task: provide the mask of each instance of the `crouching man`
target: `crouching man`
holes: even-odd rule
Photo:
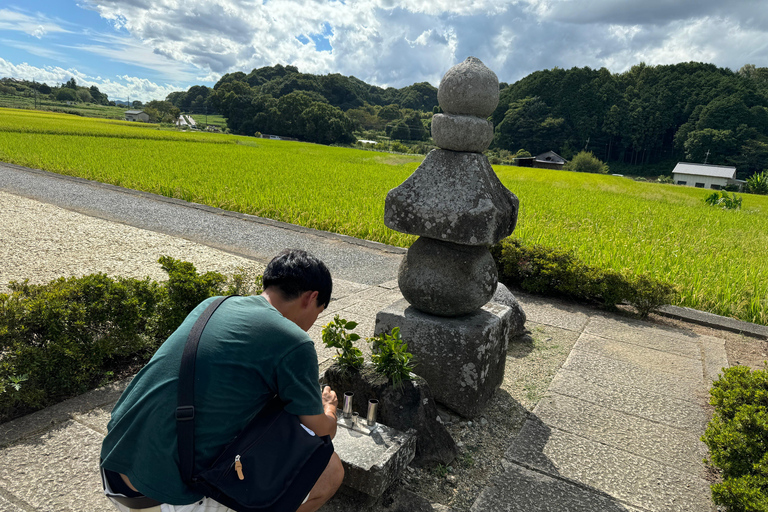
[[[319,435],[336,435],[337,395],[328,387],[320,391],[318,383],[318,362],[314,345],[307,332],[330,301],[332,286],[331,274],[322,262],[305,251],[289,249],[269,262],[263,276],[264,293],[258,296],[234,297],[222,303],[205,327],[197,354],[195,372],[195,473],[207,468],[273,396],[278,395],[288,412],[297,416],[304,425]],[[166,512],[225,512],[228,508],[191,490],[184,484],[179,467],[175,411],[177,406],[179,366],[191,327],[213,299],[208,299],[199,305],[163,344],[150,361],[134,378],[113,409],[101,452],[102,475],[107,495],[122,495],[134,500],[110,498],[120,511],[138,509]],[[312,512],[321,507],[338,489],[343,479],[343,467],[335,452],[325,470],[299,508],[298,512]]]

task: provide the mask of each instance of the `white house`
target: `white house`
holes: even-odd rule
[[[680,162],[676,166],[672,173],[675,184],[700,188],[706,188],[716,190],[720,190],[729,185],[734,185],[740,188],[744,185],[745,181],[735,179],[736,168],[731,166],[723,166]]]
[[[129,110],[125,112],[125,121],[134,121],[149,122],[149,115],[142,110]]]

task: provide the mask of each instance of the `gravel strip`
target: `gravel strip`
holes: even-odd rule
[[[148,277],[162,282],[168,278],[157,261],[160,256],[166,255],[193,263],[200,272],[217,271],[226,275],[232,275],[238,267],[252,268],[261,274],[264,264],[190,241],[109,221],[98,219],[12,194],[0,192],[0,293],[8,293],[8,282],[28,279],[31,284],[43,284],[60,277],[80,276],[100,272],[113,276],[141,278]]]

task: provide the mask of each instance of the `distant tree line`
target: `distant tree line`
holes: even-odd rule
[[[212,88],[195,85],[187,91],[173,92],[165,99],[185,112],[216,112],[226,117],[228,128],[235,133],[251,135],[257,132],[281,135],[319,143],[354,142],[353,130],[381,130],[393,139],[408,140],[425,140],[428,136],[428,130],[423,121],[429,119],[433,110],[437,108],[437,89],[429,83],[419,83],[399,89],[372,86],[354,77],[348,77],[337,74],[319,75],[300,73],[296,67],[277,65],[252,70],[249,74],[238,72],[225,74]]]
[[[0,79],[0,93],[13,95],[30,97],[36,94],[40,97],[51,100],[90,103],[115,106],[115,102],[109,100],[107,94],[100,92],[97,86],[84,87],[78,86],[74,77],[65,83],[51,87],[45,83],[7,78]]]
[[[535,155],[552,149],[567,158],[586,148],[602,160],[641,165],[672,158],[684,159],[691,162],[735,165],[740,172],[751,173],[768,167],[768,69],[747,65],[737,72],[703,63],[683,63],[672,65],[651,66],[640,64],[623,73],[613,74],[606,69],[574,68],[569,70],[555,69],[535,72],[502,90],[499,105],[491,118],[495,127],[494,148],[515,152],[522,147]]]

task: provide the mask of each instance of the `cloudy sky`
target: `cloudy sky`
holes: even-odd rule
[[[9,76],[56,84],[75,77],[79,85],[96,85],[112,99],[162,99],[170,92],[198,84],[212,86],[223,73],[282,63],[295,65],[304,73],[353,75],[373,85],[400,87],[425,80],[437,86],[446,69],[472,55],[481,59],[504,81],[511,83],[536,70],[587,66],[621,72],[638,63],[663,64],[691,61],[709,62],[736,70],[748,63],[768,68],[768,0],[501,0],[3,0],[0,4],[0,77]]]

